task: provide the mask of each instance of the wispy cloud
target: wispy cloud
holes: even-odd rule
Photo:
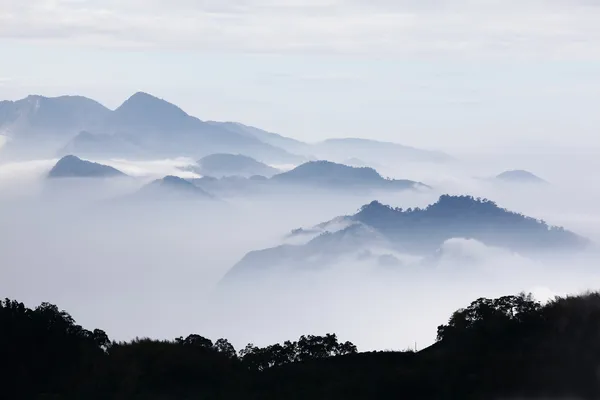
[[[66,41],[89,45],[179,48],[208,51],[213,50],[259,52],[330,52],[414,55],[425,56],[454,55],[548,57],[552,58],[597,57],[595,50],[600,44],[600,7],[590,0],[375,0],[128,0],[0,0],[0,38],[7,40]]]

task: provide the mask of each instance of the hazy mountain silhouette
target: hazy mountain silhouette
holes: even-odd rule
[[[78,96],[67,96],[52,98],[33,96],[14,102],[5,101],[0,103],[0,133],[10,139],[5,151],[35,149],[36,156],[42,149],[48,155],[71,153],[82,155],[125,155],[129,157],[184,156],[199,157],[214,153],[238,153],[247,154],[258,159],[276,163],[299,163],[305,159],[262,141],[255,136],[234,130],[228,124],[208,123],[191,116],[175,105],[146,93],[138,92],[113,111],[92,100]]]
[[[96,157],[127,157],[133,155],[144,157],[149,157],[152,153],[144,149],[143,143],[133,137],[124,134],[120,135],[106,134],[93,134],[87,131],[82,131],[67,143],[68,144],[58,151],[59,154],[83,154]]]
[[[201,159],[197,162],[198,166],[192,169],[199,174],[215,177],[234,176],[249,177],[259,175],[269,177],[280,172],[275,168],[271,167],[250,157],[239,154],[212,154]]]
[[[120,177],[126,176],[124,173],[112,167],[94,162],[86,161],[72,155],[68,155],[60,159],[50,171],[47,178],[97,178]]]
[[[583,250],[590,244],[588,240],[563,228],[550,226],[544,222],[498,207],[493,201],[465,196],[442,195],[437,202],[423,209],[418,208],[405,210],[384,205],[376,201],[364,206],[355,215],[339,217],[309,229],[294,229],[292,236],[306,236],[309,242],[298,245],[285,245],[249,253],[227,274],[224,282],[235,280],[241,276],[249,276],[264,271],[279,271],[289,269],[323,268],[341,260],[358,259],[366,251],[376,254],[401,254],[424,257],[432,257],[446,241],[455,238],[474,239],[486,245],[501,248],[534,257],[565,252],[575,252]]]
[[[354,138],[337,138],[335,139],[329,139],[313,145],[313,152],[319,157],[332,160],[347,160],[348,157],[360,159],[367,163],[388,163],[409,162],[428,162],[441,163],[453,161],[453,157],[441,152],[419,149],[394,143],[366,139]]]
[[[551,226],[542,221],[500,208],[495,202],[485,199],[477,199],[470,196],[458,196],[442,195],[437,202],[423,209],[418,208],[405,210],[390,207],[375,201],[363,207],[352,219],[371,226],[407,251],[428,252],[436,249],[445,241],[452,238],[473,238],[487,245],[525,253],[566,250],[580,250],[587,246],[588,240],[560,227]]]
[[[182,200],[216,200],[216,198],[201,188],[182,178],[174,176],[165,176],[164,178],[155,180],[144,186],[133,195],[128,198],[136,200],[159,201]]]
[[[271,180],[281,183],[297,185],[312,185],[336,189],[344,188],[351,189],[361,188],[376,189],[390,189],[397,190],[423,188],[429,187],[419,182],[407,180],[392,180],[383,178],[377,171],[371,168],[358,168],[332,162],[328,161],[311,161],[297,167],[294,169],[274,176]]]
[[[310,144],[302,142],[298,140],[283,136],[276,133],[269,132],[261,129],[236,122],[220,122],[210,121],[210,123],[223,128],[231,130],[235,132],[255,138],[270,145],[281,148],[291,153],[303,155],[307,156],[311,154],[312,150],[312,146]]]
[[[179,132],[201,128],[204,123],[190,116],[180,108],[164,100],[143,92],[137,92],[129,98],[116,109],[112,114],[110,120],[113,125],[121,129],[135,129],[144,128],[154,131],[159,130],[168,135],[172,132]]]
[[[316,161],[303,164],[290,171],[275,175],[270,178],[264,176],[265,170],[262,174],[242,174],[238,172],[238,176],[223,176],[219,178],[207,175],[199,179],[191,179],[190,181],[208,191],[221,197],[236,196],[243,196],[255,194],[289,194],[295,191],[304,191],[308,188],[318,191],[345,193],[366,193],[378,191],[399,191],[430,187],[421,183],[408,180],[391,180],[382,178],[376,171],[370,168],[356,168],[325,161]],[[209,172],[197,168],[196,173]],[[218,175],[222,172],[219,171],[213,175]],[[255,169],[250,172],[260,172]],[[244,164],[245,160],[240,159]]]
[[[255,195],[263,196],[269,193],[277,193],[278,191],[285,190],[285,188],[280,188],[268,178],[260,175],[254,175],[249,177],[239,176],[225,176],[218,178],[211,176],[204,176],[201,178],[189,179],[193,184],[216,196],[221,198],[234,197],[245,197]]]
[[[52,155],[52,150],[60,147],[80,131],[86,129],[99,129],[111,111],[97,102],[88,98],[80,96],[63,96],[51,98],[37,95],[31,95],[23,99],[16,101],[0,101],[0,135],[6,136],[9,140],[2,152],[19,156],[23,154],[40,155]]]
[[[548,182],[540,178],[532,173],[528,171],[522,170],[510,170],[502,173],[496,176],[496,179],[501,181],[513,183],[534,183],[539,184]]]
[[[63,96],[51,98],[34,95],[30,95],[24,99],[16,101],[0,101],[0,132],[12,138],[19,136],[33,136],[49,133],[67,137],[86,127],[99,126],[110,113],[110,110],[94,100],[80,96]]]
[[[4,157],[8,154],[39,156],[65,155],[72,153],[83,156],[125,156],[133,158],[143,158],[181,156],[200,157],[216,153],[244,154],[263,162],[281,164],[296,164],[319,158],[340,161],[355,156],[370,164],[379,161],[449,161],[450,157],[442,153],[417,149],[397,144],[363,139],[332,139],[313,145],[257,128],[235,122],[203,121],[188,114],[179,107],[164,100],[143,92],[137,92],[113,111],[93,100],[79,96],[64,96],[52,98],[40,96],[30,96],[18,101],[0,101],[0,134],[9,138],[9,142],[3,149]]]

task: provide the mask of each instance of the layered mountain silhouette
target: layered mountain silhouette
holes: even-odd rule
[[[275,175],[270,178],[263,175],[270,175],[270,169],[260,174],[249,176],[238,173],[237,176],[225,176],[218,178],[211,176],[190,180],[195,184],[212,193],[225,197],[258,193],[287,193],[291,190],[304,190],[308,188],[321,191],[344,193],[368,193],[378,191],[395,191],[425,189],[430,188],[422,183],[409,180],[393,180],[384,178],[372,168],[360,168],[352,167],[327,161],[309,161],[289,171]],[[256,164],[250,163],[254,166],[251,172],[258,172]],[[195,172],[203,173],[203,169]]]
[[[164,100],[143,92],[137,92],[115,110],[110,110],[94,100],[79,96],[63,96],[59,97],[29,96],[21,101],[0,101],[0,134],[8,139],[8,143],[3,149],[4,157],[60,156],[70,154],[87,157],[112,157],[145,158],[183,156],[197,158],[216,153],[244,154],[262,162],[273,164],[300,164],[308,160],[327,159],[342,161],[356,156],[373,166],[375,161],[422,161],[433,162],[448,161],[450,157],[442,153],[417,149],[397,144],[361,139],[334,139],[315,144],[309,144],[254,127],[234,122],[203,121],[188,114],[179,107]]]
[[[0,102],[0,133],[10,139],[7,149],[18,148],[22,150],[33,147],[42,148],[49,152],[57,152],[61,155],[72,153],[83,156],[123,156],[145,158],[160,156],[182,156],[199,157],[215,153],[240,153],[273,163],[293,163],[302,162],[304,158],[264,142],[252,135],[231,129],[228,124],[208,123],[191,116],[175,105],[146,93],[138,92],[113,111],[86,97],[68,96],[52,98],[33,96],[14,102]]]
[[[306,143],[274,133],[270,132],[254,127],[235,122],[220,122],[210,121],[209,123],[213,124],[222,128],[230,130],[237,133],[257,139],[272,146],[274,146],[285,150],[293,154],[298,154],[306,156],[310,156],[313,150],[312,146]]]
[[[0,101],[0,134],[6,137],[8,141],[2,153],[19,156],[23,155],[40,156],[54,156],[56,149],[62,146],[76,134],[82,130],[89,129],[100,129],[112,111],[93,100],[80,96],[63,96],[51,98],[37,95],[32,95],[17,101]]]
[[[372,165],[379,163],[418,162],[423,162],[444,163],[453,161],[452,157],[446,154],[441,152],[419,149],[394,143],[358,138],[337,138],[335,139],[329,139],[313,145],[313,153],[318,157],[333,160],[347,160],[348,157],[357,158]]]
[[[525,183],[544,184],[548,182],[541,178],[528,171],[522,170],[509,170],[502,173],[496,176],[497,180],[510,183]]]
[[[174,176],[166,176],[151,182],[143,187],[128,198],[133,200],[156,201],[189,200],[193,201],[200,200],[204,201],[208,200],[211,201],[216,200],[215,197],[205,191],[201,188],[182,178]]]
[[[220,178],[220,177],[231,176],[250,177],[258,175],[268,177],[275,175],[280,171],[275,168],[271,167],[250,157],[239,154],[212,154],[197,161],[198,166],[193,168],[194,171],[202,175]]]
[[[590,244],[588,240],[561,227],[550,226],[545,222],[501,208],[493,201],[465,196],[442,195],[437,202],[423,209],[418,208],[405,210],[384,205],[375,201],[362,207],[355,215],[340,217],[308,229],[295,229],[291,236],[306,236],[307,243],[298,245],[284,245],[247,254],[225,277],[224,282],[231,281],[243,276],[250,277],[255,274],[292,269],[323,268],[340,261],[348,263],[359,261],[367,254],[379,257],[383,256],[394,257],[398,255],[419,256],[425,259],[434,255],[446,241],[455,238],[473,239],[486,245],[506,249],[524,255],[531,256],[582,251]]]
[[[68,155],[60,159],[48,173],[48,178],[99,178],[122,177],[126,176],[124,173],[110,166],[84,160],[72,155]]]
[[[14,101],[0,101],[0,132],[9,137],[25,137],[29,136],[39,138],[40,135],[57,135],[67,138],[73,134],[85,128],[92,128],[101,126],[112,111],[95,101],[81,96],[63,96],[51,98],[35,95],[31,95],[22,100]]]
[[[309,185],[320,186],[330,188],[346,188],[350,189],[359,188],[382,189],[390,189],[399,190],[406,189],[427,188],[427,186],[419,182],[407,180],[400,180],[384,179],[375,169],[364,167],[353,167],[328,161],[311,161],[297,167],[293,170],[276,175],[271,179],[277,182],[295,185]]]

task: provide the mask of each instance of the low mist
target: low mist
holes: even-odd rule
[[[170,175],[193,179],[199,176],[185,169],[194,162],[186,158],[149,161],[113,160],[93,160],[124,171],[130,177],[105,180],[74,179],[51,182],[44,177],[57,160],[41,160],[0,164],[0,251],[1,257],[0,292],[6,297],[18,299],[31,306],[47,300],[70,312],[80,325],[105,329],[112,339],[125,340],[138,336],[173,338],[194,332],[209,337],[228,337],[238,349],[251,342],[261,346],[310,333],[334,332],[346,340],[352,340],[361,350],[423,348],[435,341],[436,327],[446,321],[452,312],[477,298],[532,291],[541,301],[557,295],[597,288],[600,282],[595,250],[567,259],[535,260],[472,240],[457,237],[442,244],[440,261],[433,267],[418,266],[381,268],[351,259],[326,268],[307,271],[283,271],[270,277],[223,286],[221,281],[228,271],[250,251],[279,246],[292,229],[312,226],[339,216],[354,214],[363,205],[375,200],[398,207],[423,207],[436,201],[440,194],[467,194],[493,199],[500,206],[571,230],[597,243],[600,239],[600,186],[588,173],[595,164],[574,154],[565,154],[558,169],[554,157],[538,157],[524,167],[499,155],[482,160],[465,158],[450,165],[428,164],[386,165],[379,170],[383,176],[421,181],[432,186],[432,190],[355,194],[306,190],[227,198],[221,206],[191,202],[158,202],[131,206],[120,201],[155,179]],[[542,186],[501,183],[492,178],[506,169],[527,168],[550,183]]]

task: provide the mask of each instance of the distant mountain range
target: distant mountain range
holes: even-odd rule
[[[362,139],[334,139],[315,144],[306,143],[253,127],[234,122],[203,121],[190,115],[175,105],[146,93],[139,92],[133,95],[114,111],[93,100],[79,96],[46,97],[33,95],[21,100],[0,102],[0,135],[9,139],[1,155],[25,158],[73,154],[83,157],[112,157],[145,158],[185,156],[198,158],[217,153],[243,154],[266,164],[299,164],[308,160],[323,159],[342,161],[355,156],[370,163],[375,160],[440,162],[451,160],[448,155],[394,144]]]
[[[313,146],[313,153],[319,158],[337,161],[347,160],[348,157],[357,158],[367,163],[373,164],[390,163],[413,162],[422,162],[445,163],[453,161],[453,157],[441,152],[419,149],[394,143],[358,138],[337,138],[335,139],[328,139]]]
[[[437,202],[423,209],[418,208],[405,210],[384,205],[376,201],[364,206],[355,215],[339,217],[309,229],[295,229],[290,236],[295,237],[301,236],[305,238],[305,244],[286,244],[272,248],[249,253],[229,271],[223,282],[284,271],[323,268],[338,263],[347,264],[370,261],[378,265],[404,265],[402,259],[406,257],[420,257],[424,261],[431,260],[446,241],[455,238],[474,239],[486,245],[505,249],[528,256],[559,252],[576,252],[584,249],[590,244],[587,239],[560,227],[549,226],[544,222],[501,208],[488,199],[478,199],[468,196],[456,196],[442,195]]]
[[[249,177],[239,176],[231,176],[218,179],[214,177],[207,177],[192,180],[193,183],[212,193],[228,196],[249,193],[265,193],[266,191],[279,192],[296,188],[303,190],[307,188],[325,191],[358,193],[363,192],[388,191],[397,191],[419,189],[426,189],[430,187],[420,182],[408,180],[395,180],[383,178],[378,172],[371,168],[360,168],[348,166],[327,161],[309,161],[289,171],[274,175],[270,178],[259,175],[254,175]]]
[[[124,173],[112,167],[94,162],[86,161],[72,155],[68,155],[60,159],[50,171],[48,174],[48,178],[101,178],[122,177],[126,176]]]
[[[271,179],[280,183],[293,184],[297,184],[319,186],[329,188],[339,188],[354,189],[358,188],[402,190],[407,189],[428,188],[428,186],[419,182],[408,180],[396,180],[383,178],[376,170],[366,167],[354,167],[327,161],[312,161],[301,165],[290,171],[276,175]]]
[[[280,172],[279,170],[256,160],[250,157],[238,154],[212,154],[197,161],[197,166],[191,168],[191,170],[201,175],[219,178],[229,176],[235,176],[248,178],[257,175],[270,177]]]

